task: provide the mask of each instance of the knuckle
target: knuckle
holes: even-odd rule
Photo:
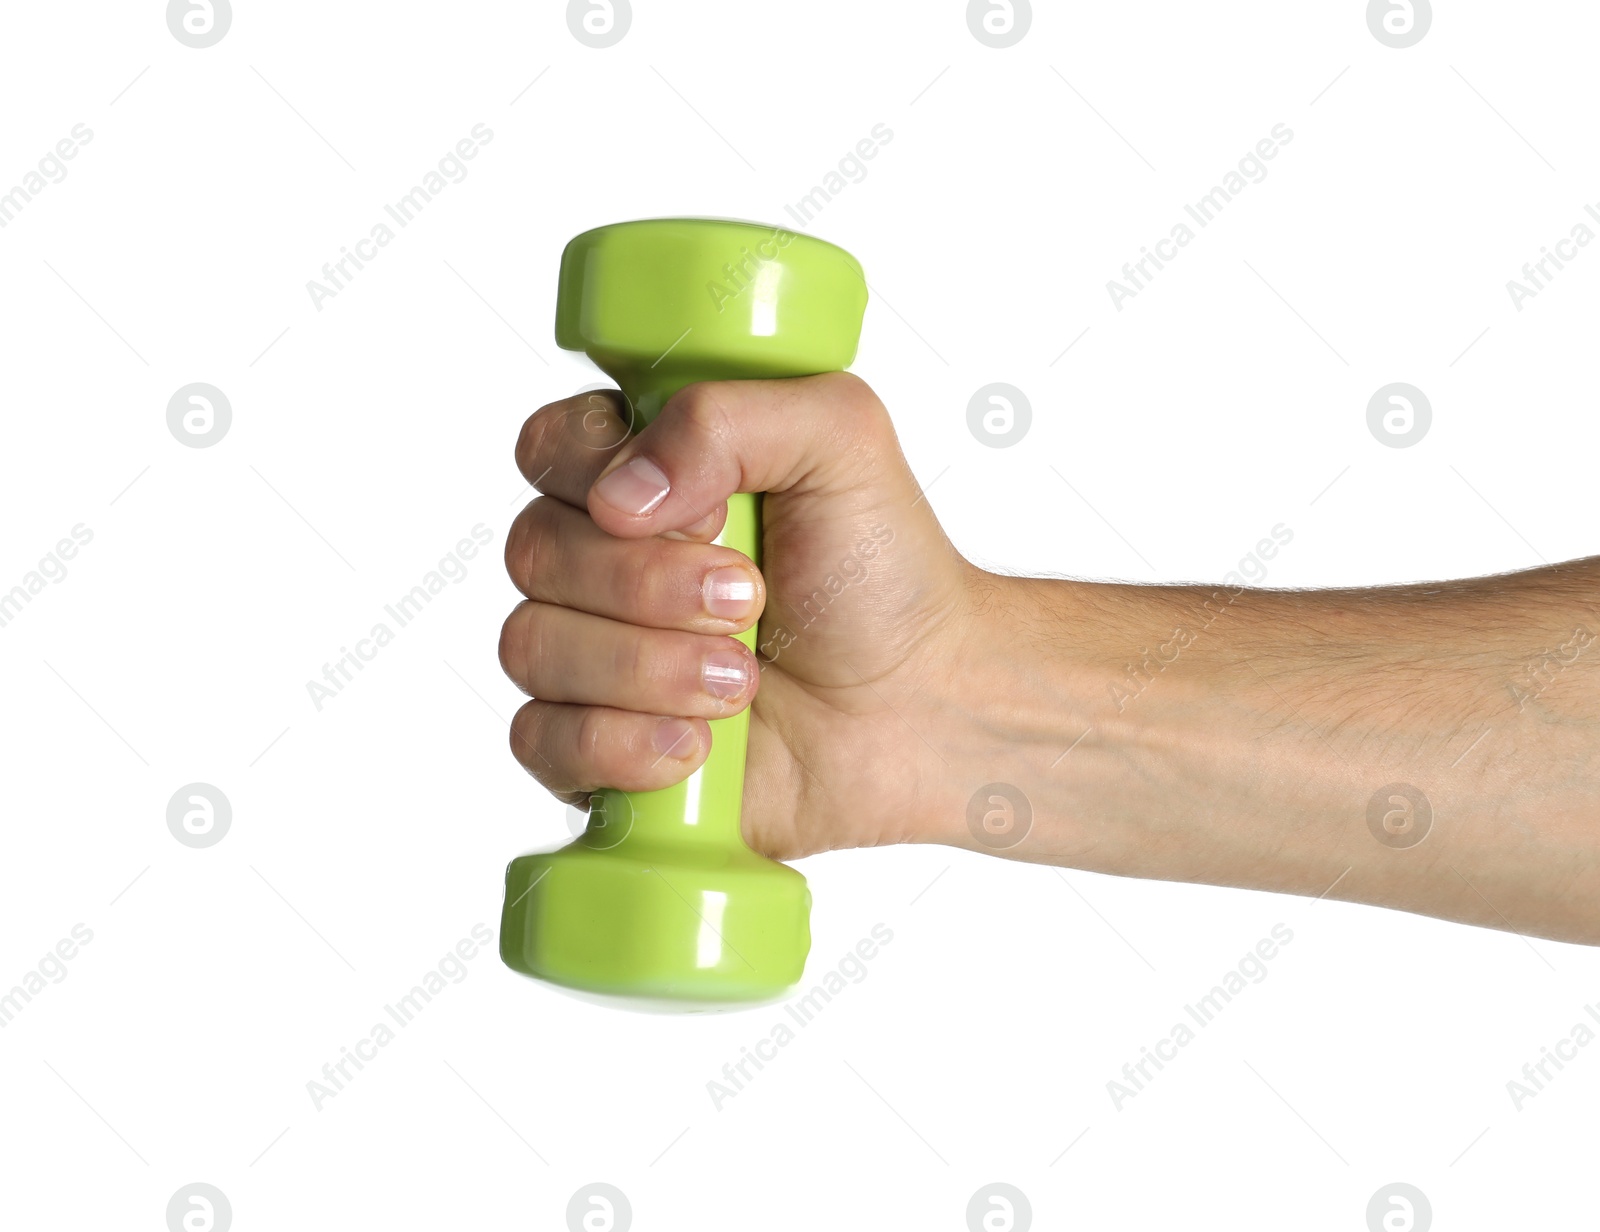
[[[876,402],[876,397],[868,384],[858,375],[848,372],[837,372],[824,375],[821,379],[828,383],[832,396],[857,400],[868,400]]]
[[[671,399],[663,414],[671,413],[675,429],[695,439],[716,439],[726,434],[729,426],[726,408],[716,396],[712,383],[700,383],[686,387]]]
[[[520,432],[515,451],[516,460],[525,477],[537,487],[537,479],[554,462],[559,432],[566,413],[565,402],[556,402],[541,407],[525,421]]]
[[[614,449],[628,438],[631,413],[617,390],[596,390],[581,396],[569,409],[566,426],[569,433],[581,444],[590,449],[604,451]]]
[[[625,571],[620,576],[625,579],[622,583],[623,598],[628,614],[641,617],[652,611],[657,591],[656,568],[643,567]]]
[[[539,741],[541,737],[541,726],[539,721],[540,703],[529,701],[521,706],[513,716],[510,726],[510,743],[512,751],[517,760],[532,769],[544,764],[539,754]]]
[[[592,772],[600,767],[608,750],[611,724],[610,717],[605,711],[595,708],[587,708],[582,712],[573,734],[575,762],[583,777],[593,777]]]
[[[581,774],[574,775],[557,740],[559,724],[555,722],[556,711],[547,703],[528,701],[516,712],[510,724],[510,746],[515,758],[535,780],[558,797],[586,789]]]
[[[853,373],[834,373],[823,377],[827,399],[850,428],[868,439],[879,440],[893,435],[892,421],[886,407],[867,383]]]
[[[559,576],[558,572],[550,568],[554,545],[553,515],[558,512],[552,498],[541,497],[528,504],[514,521],[506,543],[505,555],[508,575],[528,594],[542,578]]]
[[[619,682],[624,682],[633,695],[642,699],[654,697],[660,692],[663,681],[671,675],[671,665],[659,642],[640,631],[623,639],[617,650],[616,677]]]
[[[502,670],[508,677],[512,675],[512,667],[514,660],[515,648],[521,638],[519,629],[521,605],[508,615],[502,625],[497,648],[498,657]]]
[[[542,663],[545,620],[539,605],[531,601],[525,601],[515,608],[502,626],[499,648],[499,656],[502,668],[506,675],[532,692],[537,692],[535,686]]]
[[[621,545],[623,555],[613,575],[619,588],[618,598],[627,614],[624,618],[655,627],[668,619],[677,620],[684,614],[698,611],[700,582],[693,574],[693,559],[690,546],[662,538]]]

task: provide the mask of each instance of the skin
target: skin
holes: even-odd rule
[[[778,859],[847,848],[923,841],[1098,872],[1326,896],[1567,941],[1600,943],[1600,557],[1499,577],[1367,590],[1276,591],[1224,585],[1140,586],[998,576],[972,566],[950,544],[902,456],[887,410],[859,378],[838,374],[785,381],[706,383],[685,388],[641,434],[627,439],[620,393],[584,395],[543,407],[525,423],[515,452],[520,470],[543,495],[522,510],[507,539],[507,571],[526,599],[505,622],[499,653],[508,676],[532,697],[512,721],[512,752],[559,799],[579,803],[600,786],[647,791],[677,783],[703,763],[711,737],[705,721],[753,704],[742,826],[752,848]],[[731,492],[764,492],[765,578],[738,552],[714,546]],[[707,605],[705,580],[745,580],[750,597]],[[707,660],[747,672],[743,686],[722,670],[709,690],[700,667]],[[758,657],[728,637],[759,623]],[[978,789],[999,782],[1022,794],[1020,806]],[[1386,787],[1397,782],[1422,794],[1420,806]]]

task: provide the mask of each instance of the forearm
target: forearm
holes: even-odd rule
[[[1339,897],[1572,941],[1600,941],[1600,558],[1510,576],[1407,588],[1310,592],[1126,586],[979,577],[973,583],[1022,636],[972,651],[986,681],[961,760],[969,792],[994,781],[1019,788],[1033,813],[1026,837],[1007,847],[950,821],[963,773],[951,774],[940,840],[1035,860],[1113,873]]]

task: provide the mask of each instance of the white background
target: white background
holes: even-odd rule
[[[94,140],[0,232],[5,447],[0,453],[0,591],[17,584],[80,522],[94,538],[0,633],[5,856],[0,894],[0,988],[11,986],[81,922],[94,938],[0,1034],[6,1212],[18,1228],[160,1228],[176,1190],[202,1180],[227,1194],[237,1228],[563,1228],[568,1199],[592,1180],[620,1187],[638,1228],[965,1228],[968,1199],[997,1179],[1027,1194],[1036,1227],[1364,1228],[1371,1195],[1398,1180],[1427,1193],[1439,1228],[1563,1227],[1591,1195],[1600,1048],[1590,1048],[1518,1112],[1505,1086],[1600,998],[1593,951],[1337,903],[1056,872],[932,847],[835,854],[802,862],[815,894],[812,980],[882,922],[894,939],[843,994],[719,1111],[706,1085],[781,1020],[780,1006],[716,1016],[646,1016],[590,1006],[506,971],[489,948],[320,1112],[305,1088],[479,922],[496,929],[507,859],[568,838],[567,817],[510,759],[504,728],[520,697],[497,668],[496,634],[515,598],[498,556],[524,492],[510,450],[524,416],[596,378],[550,339],[558,253],[578,230],[624,218],[695,213],[793,222],[785,212],[881,122],[894,138],[808,228],[858,255],[874,290],[856,370],[884,396],[934,507],[962,551],[993,568],[1139,580],[1219,579],[1279,521],[1295,532],[1268,585],[1362,584],[1504,571],[1593,553],[1595,248],[1517,312],[1505,284],[1600,202],[1592,87],[1594,5],[1451,3],[1406,51],[1372,36],[1361,3],[1040,4],[1025,38],[997,51],[970,33],[961,3],[638,1],[626,38],[596,50],[570,34],[561,4],[238,3],[227,37],[203,51],[181,45],[151,2],[7,6],[0,42],[0,193],[82,122]],[[1295,940],[1145,1091],[1117,1111],[1105,1086],[1280,921]],[[1146,291],[1116,311],[1105,286],[1281,122],[1294,140]],[[494,139],[419,219],[319,312],[305,287],[480,122]],[[481,522],[495,542],[320,713],[305,686]],[[1020,447],[987,449],[967,430],[967,398],[994,380],[1023,389],[1035,418]],[[1367,399],[1393,380],[1425,390],[1435,418],[1420,445],[1389,449],[1367,430]],[[166,427],[167,399],[196,380],[226,392],[234,422],[216,446],[188,449]],[[234,818],[222,842],[197,851],[168,833],[168,798],[196,780],[225,792]]]

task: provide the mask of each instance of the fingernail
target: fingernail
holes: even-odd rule
[[[717,651],[707,656],[702,669],[703,686],[708,693],[720,699],[729,700],[740,696],[747,688],[751,680],[749,663],[746,657],[735,651]]]
[[[747,570],[737,566],[728,566],[716,569],[706,575],[703,584],[703,594],[706,611],[711,615],[722,618],[735,619],[747,615],[754,602],[756,587]]]
[[[632,459],[600,480],[595,487],[596,493],[607,503],[627,514],[641,516],[649,513],[659,506],[669,493],[670,485],[664,473],[647,458],[640,456]]]
[[[682,758],[690,757],[697,750],[693,737],[694,728],[690,722],[681,718],[664,718],[658,724],[653,735],[653,745],[658,754],[664,757],[670,755]]]

